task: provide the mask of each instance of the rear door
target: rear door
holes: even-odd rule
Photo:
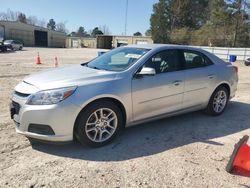
[[[184,95],[183,102],[183,108],[198,107],[203,105],[207,103],[209,99],[211,94],[211,90],[212,86],[214,86],[216,74],[216,70],[214,65],[210,59],[200,52],[193,50],[182,50],[182,54],[183,62],[185,69],[184,73],[185,77]]]

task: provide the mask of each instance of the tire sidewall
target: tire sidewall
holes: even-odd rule
[[[99,147],[107,144],[111,142],[120,132],[123,126],[123,118],[121,110],[119,107],[112,102],[108,101],[99,101],[92,104],[86,108],[82,110],[77,119],[76,124],[75,133],[74,133],[77,139],[81,144],[94,147]],[[107,140],[103,142],[95,142],[89,139],[86,133],[85,129],[86,123],[89,117],[92,113],[101,108],[108,108],[112,110],[116,115],[118,120],[117,127],[115,131],[111,137]]]
[[[209,114],[215,116],[221,115],[225,110],[227,107],[229,99],[229,91],[223,86],[219,86],[213,93],[211,97],[208,105],[206,111]],[[217,111],[216,113],[213,107],[213,102],[216,95],[219,91],[220,91],[222,90],[226,93],[227,97],[226,105],[225,105],[224,109],[220,112],[218,113]]]

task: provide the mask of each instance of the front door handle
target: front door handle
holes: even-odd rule
[[[209,80],[210,79],[213,79],[214,78],[214,74],[212,74],[208,75]]]
[[[174,87],[175,86],[179,86],[180,85],[182,81],[181,80],[177,80],[173,82]]]

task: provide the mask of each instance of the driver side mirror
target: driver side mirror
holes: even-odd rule
[[[148,67],[143,67],[139,73],[138,71],[137,75],[136,73],[137,77],[147,76],[145,75],[150,76],[154,76],[156,74],[156,70],[154,68]]]

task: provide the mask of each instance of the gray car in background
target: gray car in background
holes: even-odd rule
[[[108,143],[125,127],[166,117],[198,110],[204,110],[209,114],[215,116],[222,114],[226,108],[229,100],[235,96],[238,81],[237,68],[230,63],[225,62],[209,52],[199,49],[185,46],[165,45],[156,45],[136,45],[117,48],[110,51],[85,64],[51,70],[26,77],[21,83],[16,86],[12,96],[11,110],[11,116],[15,123],[17,132],[27,137],[44,141],[64,142],[76,139],[81,143],[93,146],[101,146]]]
[[[244,62],[244,63],[246,66],[250,66],[250,58],[247,58]]]
[[[5,40],[4,43],[10,50],[22,50],[23,49],[23,45],[20,41],[14,40]]]

